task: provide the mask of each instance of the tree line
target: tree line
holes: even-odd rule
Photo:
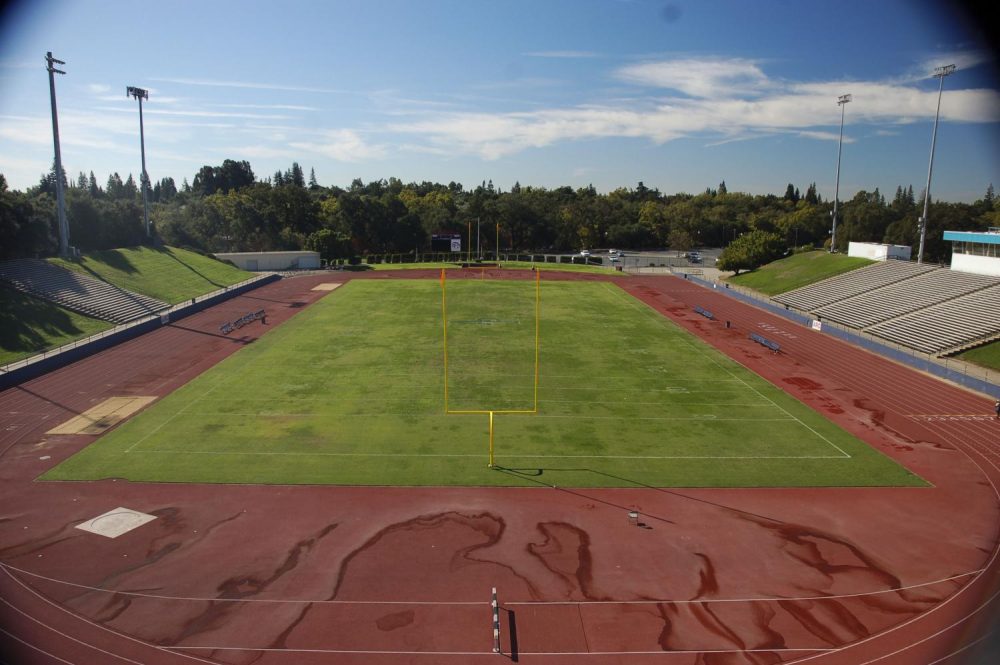
[[[592,186],[550,188],[516,185],[506,192],[486,181],[468,190],[461,183],[403,182],[395,177],[368,182],[356,178],[347,188],[320,186],[311,170],[308,180],[299,164],[259,179],[247,161],[226,160],[219,166],[206,165],[178,187],[171,177],[152,183],[148,196],[156,241],[209,253],[229,251],[317,250],[326,260],[376,254],[429,252],[431,234],[444,233],[475,234],[478,228],[483,251],[494,252],[499,224],[499,251],[577,251],[584,248],[614,247],[619,249],[725,247],[745,236],[767,234],[768,245],[784,247],[829,246],[832,202],[819,196],[814,182],[802,192],[791,183],[782,195],[729,192],[724,181],[698,194],[666,194],[642,184],[601,194]],[[116,172],[101,186],[92,172],[63,180],[71,245],[90,251],[146,243],[140,186],[130,174],[124,181]],[[836,249],[844,252],[851,240],[916,246],[919,241],[917,220],[922,212],[922,192],[915,197],[912,186],[899,185],[890,200],[875,187],[840,203]],[[24,192],[10,190],[0,173],[0,258],[52,255],[56,250],[55,168]],[[948,261],[950,248],[942,239],[943,230],[982,230],[1000,226],[1000,213],[991,184],[981,199],[971,204],[934,201],[930,207],[925,257],[930,262]]]

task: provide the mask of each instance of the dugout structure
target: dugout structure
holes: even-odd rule
[[[449,400],[449,370],[447,277],[446,270],[442,268],[440,277],[441,291],[442,335],[444,382],[444,410],[446,415],[488,415],[489,421],[488,467],[494,468],[494,419],[497,414],[536,414],[538,410],[539,360],[540,334],[540,271],[534,272],[534,308],[533,365],[532,396],[531,408],[512,409],[499,407],[474,409],[452,409]]]

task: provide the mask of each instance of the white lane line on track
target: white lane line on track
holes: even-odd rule
[[[553,601],[530,600],[520,601],[502,601],[501,606],[554,605],[640,605],[671,604],[675,605],[694,604],[739,603],[833,600],[889,594],[932,586],[979,574],[983,570],[975,570],[936,580],[888,589],[856,593],[793,597],[788,596],[697,599],[663,599],[576,601],[557,600]],[[175,596],[108,589],[60,580],[5,564],[0,563],[0,567],[21,574],[57,584],[102,593],[160,600],[223,603],[267,603],[312,604],[377,605],[481,606],[490,605],[491,601],[446,601],[374,600],[302,599],[266,599]]]
[[[186,646],[176,645],[167,648],[175,650],[245,651],[267,653],[309,653],[342,654],[401,655],[427,655],[450,656],[495,655],[492,649],[485,651],[415,651],[369,650],[314,649],[298,648],[267,648],[216,646]],[[518,656],[570,656],[648,655],[756,653],[801,652],[830,652],[836,649],[824,648],[777,648],[773,649],[688,650],[622,651],[543,652],[529,652],[518,650]]]
[[[168,649],[158,645],[146,642],[93,621],[71,611],[46,597],[13,575],[6,564],[0,564],[0,568],[13,582],[44,603],[83,623],[89,627],[108,633],[116,637],[160,651],[170,653]],[[30,615],[16,607],[5,599],[0,598],[0,602],[2,602],[32,621],[55,633],[82,644],[90,645],[63,633],[52,626]],[[181,653],[176,653],[176,655],[198,663],[205,663],[209,665],[218,665],[215,661],[206,660],[202,658]],[[130,662],[135,662],[123,657],[108,653],[118,658]],[[98,647],[91,647],[100,651]]]

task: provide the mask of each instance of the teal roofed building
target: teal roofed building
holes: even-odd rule
[[[1000,277],[1000,227],[991,227],[987,232],[970,232],[944,231],[944,240],[952,242],[952,254],[951,269],[956,271]]]

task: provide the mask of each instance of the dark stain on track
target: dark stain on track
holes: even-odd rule
[[[413,623],[415,615],[414,610],[406,610],[385,615],[376,620],[376,624],[379,629],[383,631],[389,631],[404,627]]]
[[[610,597],[597,594],[593,588],[592,559],[589,534],[578,527],[564,522],[543,522],[536,526],[544,537],[541,543],[530,543],[526,546],[529,553],[534,556],[550,571],[563,580],[568,596],[578,595],[589,600],[606,600]]]

